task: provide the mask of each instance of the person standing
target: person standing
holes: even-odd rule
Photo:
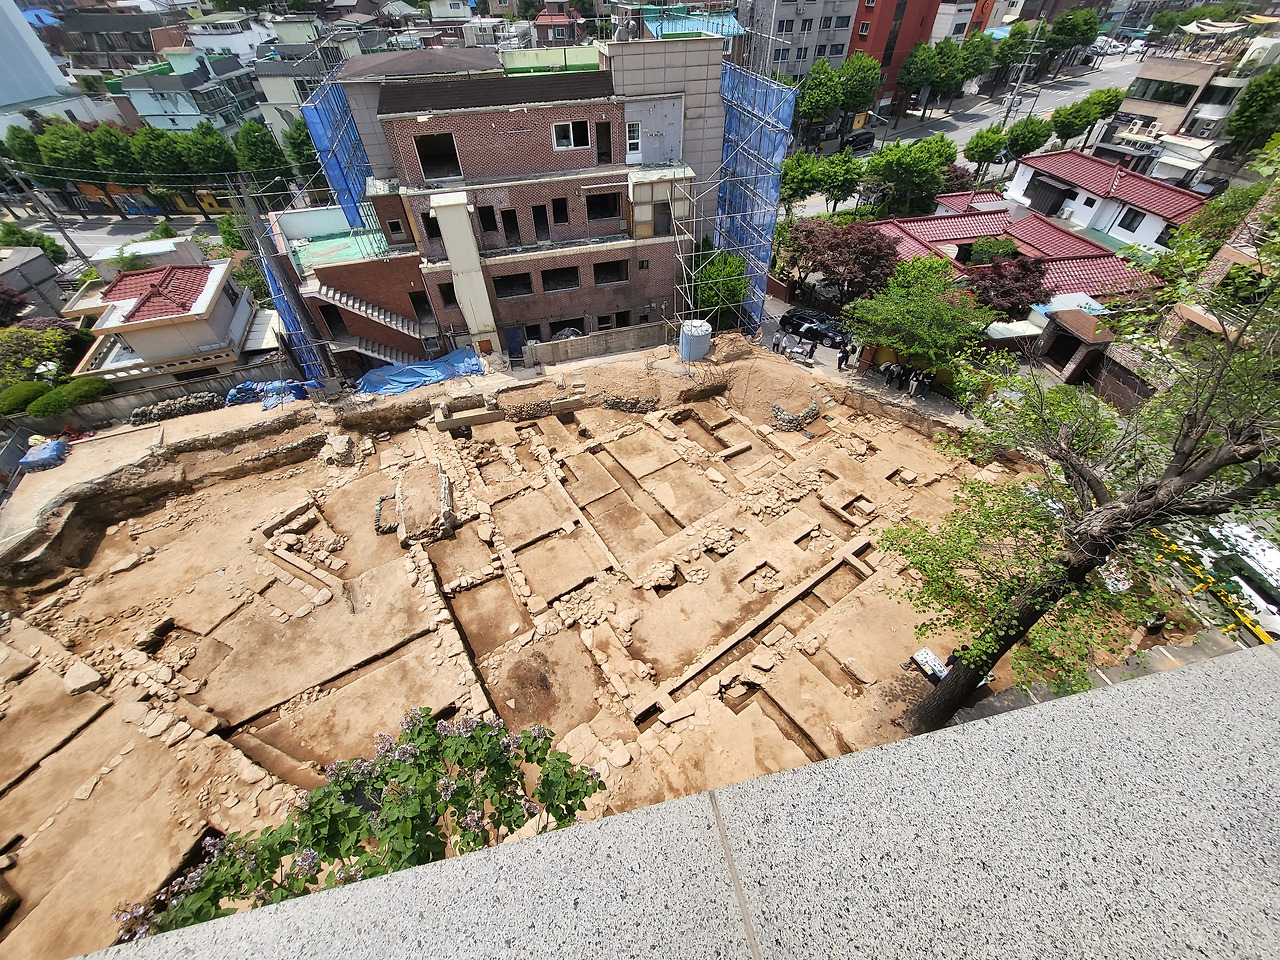
[[[816,350],[817,342],[816,340],[811,340],[809,348],[807,354],[807,358],[811,360],[814,358]]]
[[[846,345],[842,344],[838,352],[838,357],[837,370],[842,371],[844,370],[849,358],[849,351]]]
[[[912,397],[916,397],[921,386],[923,378],[919,370],[913,370],[909,378],[909,383],[908,396]]]
[[[936,371],[929,371],[923,378],[920,391],[920,395],[922,398],[927,396],[936,377]]]
[[[884,369],[885,373],[885,386],[888,387],[899,374],[901,369],[900,365],[895,361],[885,365]]]
[[[910,375],[913,371],[908,366],[902,365],[897,380],[897,389],[900,391],[904,389]]]
[[[780,330],[775,332],[772,342],[772,352],[779,354],[783,336],[782,332]]]

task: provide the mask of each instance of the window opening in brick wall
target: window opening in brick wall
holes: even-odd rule
[[[501,214],[505,241],[508,246],[518,246],[521,242],[518,220],[518,218],[515,210],[503,210]]]
[[[457,307],[458,305],[454,284],[451,282],[439,284],[439,290],[442,302],[445,307]]]
[[[609,193],[605,194],[590,194],[586,198],[587,217],[589,221],[595,221],[619,218],[621,213],[620,194],[616,193]]]
[[[327,303],[320,303],[319,310],[321,316],[329,330],[331,337],[335,338],[341,338],[349,336],[347,328],[339,310],[335,305]]]
[[[542,329],[542,324],[538,324],[526,325],[524,328],[527,341],[534,342],[541,342],[543,338]]]
[[[566,330],[573,330],[581,333],[585,333],[585,318],[575,318],[552,321],[549,326],[551,336],[553,340],[556,334]]]
[[[425,232],[428,239],[441,239],[442,233],[437,218],[433,217],[427,212],[423,212],[421,216]]]
[[[557,224],[568,224],[569,220],[568,203],[567,198],[554,198],[552,201],[552,210],[553,222]]]
[[[638,263],[638,270],[647,270],[649,267],[649,261],[646,259],[641,259]]]
[[[595,285],[601,285],[624,282],[628,280],[628,271],[629,261],[625,260],[600,262],[593,265],[593,276]]]
[[[498,229],[495,208],[492,206],[480,206],[477,210],[479,221],[483,232],[497,232]]]
[[[414,311],[415,316],[419,321],[426,322],[434,320],[434,313],[431,306],[430,301],[426,293],[421,291],[409,291],[409,299]]]
[[[541,272],[542,283],[544,292],[551,292],[575,289],[580,287],[579,274],[579,268],[575,266],[545,270]]]
[[[589,146],[589,122],[585,120],[553,124],[553,143],[555,149],[563,149],[580,148]]]
[[[596,122],[595,127],[597,154],[597,163],[602,164],[612,164],[612,141],[611,122]]]
[[[664,236],[670,236],[672,232],[672,215],[671,204],[666,201],[655,203],[654,208],[653,236],[657,237]]]
[[[387,230],[390,237],[395,238],[403,238],[405,234],[402,221],[398,219],[389,219],[387,222]]]
[[[414,139],[424,179],[429,180],[462,176],[457,150],[451,133],[418,135]]]
[[[536,238],[540,242],[550,240],[550,232],[546,205],[537,205],[532,207],[532,214]]]
[[[531,273],[520,273],[509,275],[494,277],[493,281],[495,296],[499,299],[507,299],[533,295]]]
[[[649,323],[650,315],[646,313],[644,314],[640,314],[637,319],[637,324],[644,324]]]

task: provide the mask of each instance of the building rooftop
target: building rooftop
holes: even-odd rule
[[[1118,164],[1072,150],[1023,157],[1019,162],[1102,198],[1112,198],[1142,210],[1156,214],[1173,223],[1183,223],[1205,203],[1200,195],[1133,172]]]
[[[1053,223],[1036,211],[1019,220],[1011,222],[1005,230],[1007,235],[1020,243],[1020,249],[1028,253],[1038,252],[1039,255],[1050,258],[1107,257],[1112,256],[1112,250]]]
[[[937,195],[936,202],[950,210],[961,214],[982,211],[987,204],[1001,204],[1005,202],[1002,194],[992,191],[968,191],[956,193]]]
[[[123,322],[132,322],[168,316],[180,316],[189,314],[197,303],[210,280],[213,270],[211,265],[170,265],[119,274],[102,292],[101,299],[113,302],[134,301],[133,305],[125,308],[121,318]]]
[[[409,83],[384,84],[377,109],[380,116],[420,113],[429,110],[446,110],[568,101],[575,102],[606,99],[615,95],[612,74],[606,71],[578,72]]]
[[[466,74],[498,72],[503,68],[495,50],[477,47],[473,48],[434,48],[364,54],[348,59],[341,67],[337,77],[341,81],[421,78],[445,74]]]

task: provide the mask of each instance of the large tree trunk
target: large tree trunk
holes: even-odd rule
[[[974,665],[958,659],[938,686],[904,716],[902,725],[911,735],[929,732],[943,727],[978,689],[983,680],[999,661],[1026,635],[1028,631],[1088,574],[1105,560],[1105,552],[1100,559],[1084,559],[1065,567],[1057,575],[1034,583],[1028,582],[1016,601],[1002,617],[990,623],[974,645],[976,649],[991,651]]]

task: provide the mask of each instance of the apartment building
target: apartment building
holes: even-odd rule
[[[678,236],[687,236],[697,194],[703,199],[702,215],[715,211],[714,191],[697,187],[715,183],[723,144],[724,110],[720,94],[722,37],[700,35],[677,40],[620,42],[547,50],[452,50],[425,50],[352,58],[338,75],[372,167],[366,237],[339,232],[327,237],[292,223],[293,213],[275,217],[277,243],[292,256],[311,315],[349,372],[435,354],[463,345],[520,358],[525,343],[654,323],[674,315]]]
[[[168,26],[165,14],[113,7],[75,7],[62,14],[67,55],[74,69],[111,72],[126,71],[140,64],[156,61],[158,50],[164,47],[180,45],[186,36],[182,26]]]
[[[273,37],[275,32],[271,27],[261,22],[255,15],[242,12],[211,13],[191,21],[186,26],[190,44],[208,54],[234,55],[243,62],[250,63],[255,57],[258,46]]]
[[[163,50],[164,59],[172,68],[171,72],[141,71],[124,77],[120,82],[121,89],[142,121],[158,129],[189,131],[203,121],[211,122],[223,135],[233,136],[244,121],[262,118],[253,81],[253,71],[234,56],[205,56],[196,47]]]

